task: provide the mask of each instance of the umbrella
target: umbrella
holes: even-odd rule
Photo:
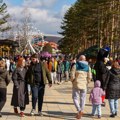
[[[42,57],[51,57],[51,54],[47,52],[43,52],[39,55]]]

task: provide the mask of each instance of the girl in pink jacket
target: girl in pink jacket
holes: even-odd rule
[[[106,94],[105,93],[102,89],[101,87],[100,89],[101,84],[99,80],[98,79],[95,83],[94,87],[91,92],[90,95],[90,100],[92,103],[92,115],[95,116],[96,108],[98,112],[98,118],[101,118],[101,110],[102,98],[101,97]]]

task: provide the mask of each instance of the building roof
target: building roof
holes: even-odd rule
[[[42,42],[41,41],[36,44],[39,46],[44,46],[49,43],[50,44],[52,48],[57,49],[58,45],[54,42],[50,42],[46,41]]]
[[[7,39],[4,39],[0,40],[0,45],[10,45],[14,47],[19,47],[19,45],[17,41],[15,41]]]

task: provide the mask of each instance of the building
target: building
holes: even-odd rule
[[[18,42],[6,39],[2,40],[0,40],[0,56],[3,57],[7,56],[8,57],[15,55],[15,53],[16,47],[20,47],[19,46]]]

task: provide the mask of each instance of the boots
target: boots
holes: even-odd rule
[[[14,107],[14,113],[18,114],[18,112],[17,107]]]
[[[81,111],[79,112],[78,112],[76,117],[77,119],[81,119],[81,118],[83,114],[83,112]]]

